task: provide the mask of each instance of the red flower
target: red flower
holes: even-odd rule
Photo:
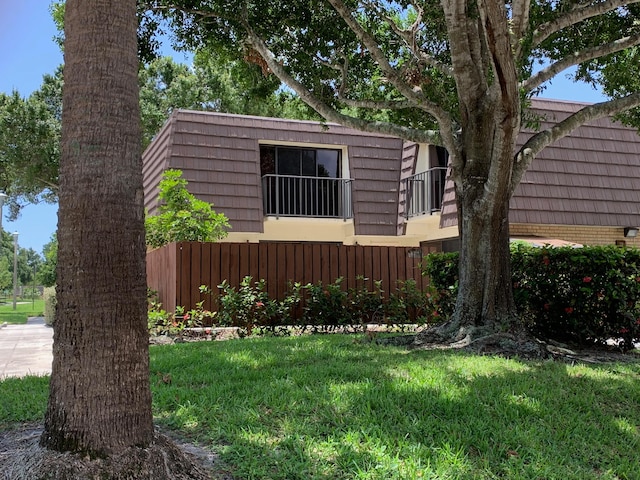
[[[432,315],[434,317],[439,317],[439,315],[438,311],[434,311]]]
[[[621,334],[625,334],[629,332],[629,329],[625,328],[622,328],[620,331]]]
[[[550,304],[549,303],[545,303],[543,306],[543,307],[545,310],[549,310],[550,306]]]
[[[264,303],[260,301],[258,301],[257,303],[256,301],[256,306],[259,307],[263,307],[264,305]]]
[[[569,314],[573,313],[574,310],[573,307],[567,307],[564,309],[567,314]]]
[[[187,313],[185,314],[184,314],[183,318],[184,320],[188,320],[189,318],[189,314]]]
[[[548,257],[546,256],[544,256],[542,261],[545,265],[549,265],[550,261]]]
[[[583,282],[586,283],[588,283],[592,281],[592,277],[588,276],[586,276],[583,278]]]

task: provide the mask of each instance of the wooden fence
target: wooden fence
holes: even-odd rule
[[[158,292],[159,298],[165,310],[173,312],[176,306],[182,306],[189,310],[203,299],[205,309],[215,309],[208,296],[200,296],[199,287],[204,284],[217,293],[217,286],[225,280],[236,289],[245,276],[251,276],[254,281],[265,279],[270,298],[283,299],[289,282],[314,283],[321,281],[325,284],[332,283],[339,277],[343,277],[342,285],[344,289],[354,288],[359,276],[365,277],[368,289],[373,289],[373,280],[381,280],[385,296],[394,291],[398,280],[415,279],[418,288],[425,290],[429,281],[421,274],[420,265],[427,250],[406,247],[364,246],[346,246],[341,244],[268,242],[260,243],[207,243],[188,242],[170,244],[147,253],[147,278],[149,288]]]

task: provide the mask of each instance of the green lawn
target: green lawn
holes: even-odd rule
[[[18,300],[16,306],[16,310],[13,310],[13,303],[11,298],[7,298],[7,303],[0,304],[0,324],[5,322],[15,324],[27,323],[27,317],[43,316],[44,308],[44,300],[40,299],[36,299],[34,303],[30,300]]]
[[[594,366],[572,365],[556,362],[528,362],[445,351],[412,351],[357,342],[353,336],[329,335],[287,338],[263,338],[151,347],[151,377],[155,421],[218,451],[238,478],[247,479],[564,479],[640,479],[640,364]],[[0,382],[0,426],[38,419],[44,414],[47,378],[28,378]]]

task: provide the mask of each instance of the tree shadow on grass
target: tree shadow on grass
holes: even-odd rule
[[[168,426],[215,445],[225,444],[221,455],[239,478],[308,479],[475,478],[544,479],[640,478],[636,457],[640,441],[640,368],[637,364],[624,366],[573,366],[551,362],[529,362],[473,356],[454,351],[412,351],[353,343],[352,338],[340,336],[181,345],[152,350],[155,416]]]

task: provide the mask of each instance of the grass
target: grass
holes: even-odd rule
[[[640,443],[640,364],[592,366],[547,362],[529,362],[446,351],[413,351],[356,342],[353,336],[330,335],[288,338],[263,338],[151,347],[151,379],[155,422],[218,450],[238,478],[249,479],[582,479],[640,479],[640,465],[636,458]],[[45,409],[46,379],[29,377],[0,383],[0,426],[41,418]]]
[[[28,317],[43,316],[44,308],[44,300],[40,299],[36,299],[34,303],[30,300],[20,301],[16,303],[16,310],[13,310],[13,302],[9,298],[8,303],[0,304],[0,324],[6,322],[12,324],[22,324],[26,323]]]

